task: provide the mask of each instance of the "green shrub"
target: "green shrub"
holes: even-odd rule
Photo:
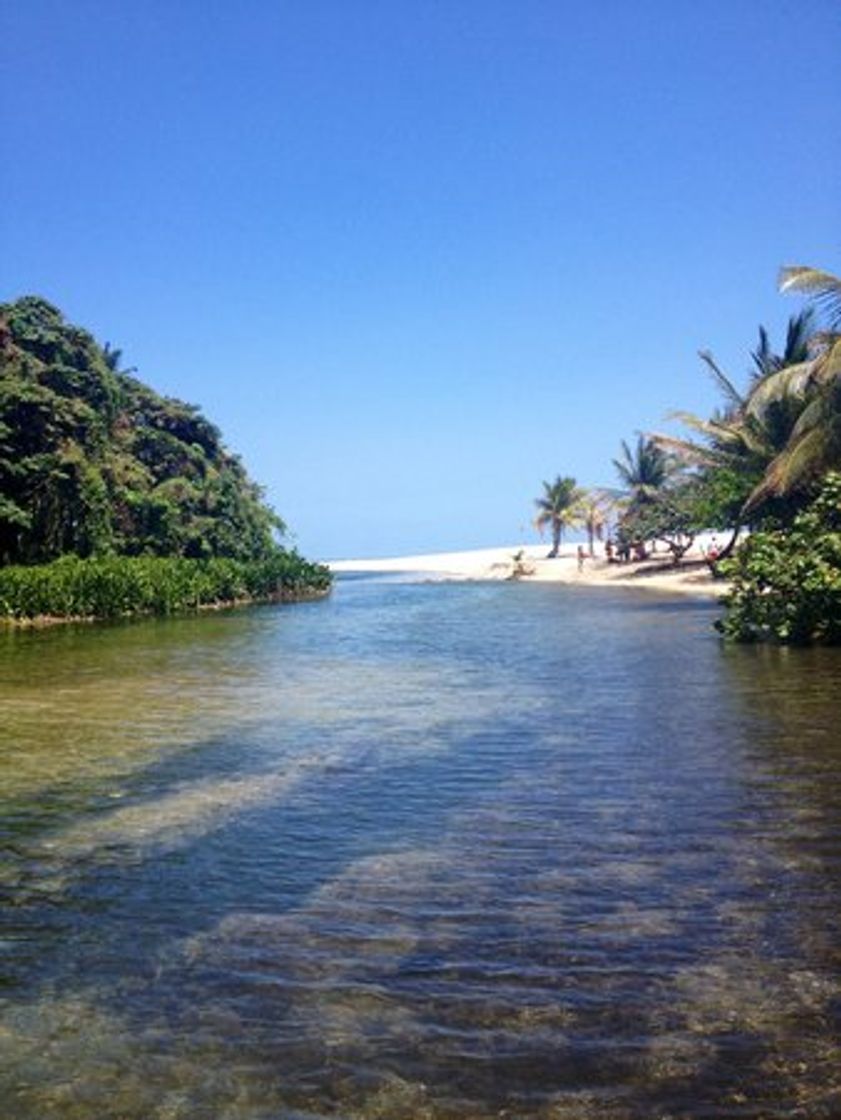
[[[721,565],[722,574],[733,581],[733,591],[725,600],[727,615],[717,626],[725,636],[741,641],[769,640],[792,644],[841,643],[841,473],[830,473],[825,479],[818,497],[796,517],[790,528],[756,532],[741,546],[735,558]]]
[[[44,566],[14,566],[0,569],[0,618],[23,620],[46,616],[65,618],[112,618],[136,614],[172,614],[208,606],[247,601],[295,600],[328,592],[332,580],[327,568],[304,560],[295,551],[277,550],[272,556],[254,562],[222,558],[195,560],[178,557],[113,557],[81,559],[71,554]]]

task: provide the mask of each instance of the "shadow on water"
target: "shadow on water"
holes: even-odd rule
[[[479,1120],[501,1116],[564,1120],[648,1120],[652,1117],[834,1117],[840,1113],[841,738],[836,731],[841,660],[832,652],[728,650],[709,631],[714,609],[680,600],[522,585],[422,585],[342,580],[332,601],[307,610],[178,622],[28,642],[0,655],[10,669],[7,785],[28,825],[15,836],[4,949],[7,980],[0,1087],[13,1097],[16,1117],[247,1120],[326,1116],[373,1120]],[[77,770],[64,766],[69,742]]]
[[[450,815],[463,804],[464,757],[488,735],[478,732],[433,754],[389,761],[372,745],[318,759],[315,737],[307,750],[307,738],[299,728],[296,740],[305,761],[292,784],[277,783],[275,772],[248,768],[248,752],[227,739],[195,744],[131,777],[123,786],[120,814],[135,809],[142,828],[130,829],[124,815],[116,821],[104,777],[58,817],[31,807],[33,826],[18,832],[14,818],[4,824],[5,842],[20,858],[19,876],[4,900],[19,907],[43,908],[40,921],[56,916],[59,930],[65,929],[70,910],[110,915],[108,930],[98,930],[95,940],[70,945],[69,952],[90,953],[72,965],[77,976],[93,974],[104,935],[123,941],[110,949],[146,979],[168,939],[190,936],[219,921],[227,912],[292,908],[352,862],[383,851],[422,847],[439,836]],[[503,738],[513,752],[490,770],[470,773],[471,795],[478,804],[521,768],[530,742],[520,727],[494,724],[492,738]],[[212,799],[209,815],[198,820],[190,811],[167,821],[156,833],[161,798],[201,788],[208,781]],[[149,926],[141,958],[136,920],[141,910],[169,915],[166,923]],[[225,815],[217,779],[227,780],[236,775],[230,815]],[[38,946],[38,973],[48,978],[48,946]],[[62,827],[80,811],[86,817],[83,834]],[[57,969],[67,966],[68,946],[56,939]],[[56,879],[50,879],[49,859],[55,853]],[[41,842],[27,848],[30,831]]]

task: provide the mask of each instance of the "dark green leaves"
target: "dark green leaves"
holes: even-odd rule
[[[790,527],[753,533],[740,547],[734,559],[722,565],[723,572],[733,583],[733,590],[726,600],[728,615],[718,626],[725,636],[742,641],[772,640],[788,644],[819,642],[838,644],[841,640],[841,474],[831,472],[825,479],[819,495],[808,507],[795,517]]]
[[[272,556],[277,548],[273,537],[284,528],[236,457],[225,449],[219,430],[193,405],[160,396],[128,372],[120,372],[122,354],[109,344],[101,348],[89,333],[66,322],[60,312],[45,300],[30,296],[0,308],[0,564],[47,562],[70,551],[82,557],[112,554],[231,558],[245,561]]]

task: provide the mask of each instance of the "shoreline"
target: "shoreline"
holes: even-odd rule
[[[604,558],[602,545],[597,545],[595,558],[585,558],[582,571],[578,571],[577,544],[562,548],[557,558],[548,559],[546,545],[513,546],[388,558],[331,561],[326,563],[333,574],[361,572],[426,576],[430,581],[484,581],[515,580],[519,582],[549,582],[572,586],[634,589],[690,596],[707,599],[719,599],[729,591],[729,583],[714,579],[706,566],[701,548],[703,540],[691,549],[677,566],[671,568],[667,552],[659,553],[644,561],[610,563]],[[522,555],[519,575],[516,570],[516,554]]]
[[[276,605],[292,605],[326,598],[332,592],[332,586],[325,589],[314,589],[298,592],[281,592],[268,596],[216,600],[165,612],[151,610],[133,610],[110,615],[74,615],[48,614],[26,615],[0,615],[0,628],[19,630],[38,630],[65,625],[90,625],[148,620],[152,618],[165,619],[192,617],[207,613],[239,610],[250,607]]]

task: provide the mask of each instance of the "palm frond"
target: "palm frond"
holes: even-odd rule
[[[811,345],[814,334],[812,309],[808,307],[788,319],[785,347],[782,354],[773,353],[768,332],[764,326],[759,326],[759,346],[751,354],[755,367],[752,384],[754,385],[763,378],[788,366],[805,361],[809,358]]]
[[[790,397],[800,396],[807,390],[814,379],[815,372],[814,361],[810,360],[786,367],[768,375],[754,385],[746,401],[746,414],[759,417],[771,404]]]
[[[811,308],[806,308],[796,315],[790,317],[788,323],[785,350],[781,362],[782,367],[808,359],[810,340],[814,333],[813,324],[814,316]]]
[[[757,349],[751,352],[751,356],[757,371],[757,375],[761,377],[779,367],[779,359],[772,351],[768,332],[764,325],[759,325],[759,343]]]
[[[833,465],[833,460],[837,457],[838,433],[833,427],[814,426],[793,444],[781,462],[780,473],[781,492],[785,494],[798,488],[818,474]]]
[[[808,402],[799,416],[791,432],[790,441],[792,445],[816,428],[825,427],[832,417],[832,408],[825,395],[820,394]]]
[[[731,442],[738,442],[738,426],[734,420],[720,419],[703,420],[691,413],[678,410],[668,414],[667,419],[675,420],[714,441]]]
[[[841,327],[841,279],[826,271],[805,266],[788,266],[781,269],[779,276],[779,288],[781,292],[796,292],[808,296],[823,310],[827,313],[829,320],[833,327]]]
[[[652,433],[650,437],[663,451],[681,460],[687,466],[714,466],[720,463],[721,456],[710,447],[687,440],[669,436],[659,433]]]
[[[705,420],[692,413],[682,410],[672,410],[666,414],[665,420],[676,421],[699,432],[706,434],[710,426],[714,421]]]
[[[628,462],[624,462],[614,458],[611,461],[619,476],[622,481],[627,484],[631,476],[632,470]],[[622,441],[622,445],[627,457],[630,458],[630,453],[625,442],[626,441]]]
[[[822,355],[832,348],[838,341],[841,336],[838,331],[826,330],[813,332],[808,341],[808,345],[807,358],[813,358]]]
[[[763,461],[767,464],[780,449],[770,437],[769,430],[764,421],[750,415],[746,415],[739,430],[739,440],[741,445],[748,454]]]
[[[778,455],[768,467],[762,480],[749,497],[744,507],[744,513],[749,513],[756,509],[762,502],[771,497],[783,496],[803,483],[805,479],[819,470],[825,458],[825,434],[816,428],[814,428]]]
[[[813,359],[815,370],[815,379],[818,383],[827,385],[841,380],[841,333],[829,332],[822,332],[813,339],[819,351]]]
[[[708,368],[715,382],[725,397],[729,400],[731,404],[738,408],[742,407],[745,399],[735,386],[719,367],[710,351],[703,350],[699,352],[699,356]]]

